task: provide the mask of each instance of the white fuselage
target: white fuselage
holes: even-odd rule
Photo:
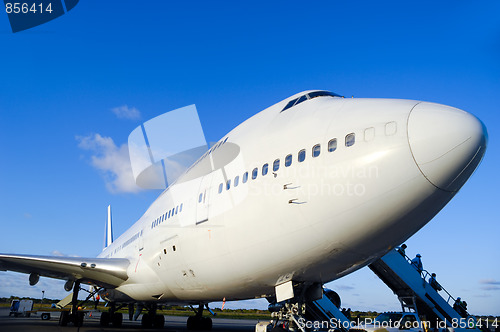
[[[333,97],[320,97],[309,100],[281,112],[288,101],[308,92],[291,97],[255,115],[224,136],[216,147],[174,184],[164,191],[133,226],[106,249],[99,257],[128,258],[131,262],[128,272],[129,279],[107,296],[124,300],[173,302],[182,301],[210,301],[254,298],[273,294],[275,286],[290,280],[325,283],[350,273],[368,264],[408,238],[428,222],[454,195],[475,169],[482,157],[486,145],[485,130],[481,123],[468,113],[441,105],[408,100],[370,99],[348,99]],[[213,170],[196,177],[197,168],[206,160]],[[313,157],[313,147],[320,144],[319,156]],[[305,149],[305,159],[299,163],[299,151]],[[258,168],[258,176],[252,180],[253,168]],[[279,159],[279,168],[273,171],[274,162]],[[263,167],[268,163],[268,173],[263,176]],[[336,149],[330,142],[336,138]],[[249,180],[242,181],[247,171]]]

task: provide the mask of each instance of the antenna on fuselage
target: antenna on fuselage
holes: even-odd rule
[[[105,232],[104,243],[104,247],[103,249],[107,248],[113,241],[112,222],[111,207],[109,204],[108,207],[107,221],[105,225]]]

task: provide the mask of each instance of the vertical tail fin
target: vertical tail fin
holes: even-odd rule
[[[107,248],[113,241],[112,222],[111,210],[111,206],[109,204],[108,206],[108,212],[107,221],[105,225],[105,232],[104,243],[104,247],[103,249]]]

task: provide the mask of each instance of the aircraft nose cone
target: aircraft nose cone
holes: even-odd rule
[[[408,140],[413,157],[418,167],[427,180],[440,189],[448,191],[458,191],[467,180],[479,164],[486,150],[487,132],[482,122],[472,115],[459,109],[437,104],[423,102],[416,105],[410,113],[408,121]]]

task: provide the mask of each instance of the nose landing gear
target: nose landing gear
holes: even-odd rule
[[[208,331],[212,329],[212,319],[209,317],[204,317],[202,316],[203,312],[204,304],[200,302],[198,310],[196,310],[192,307],[191,307],[195,313],[195,316],[190,316],[187,321],[187,329],[190,330],[206,330]],[[208,310],[208,305],[207,308]]]

